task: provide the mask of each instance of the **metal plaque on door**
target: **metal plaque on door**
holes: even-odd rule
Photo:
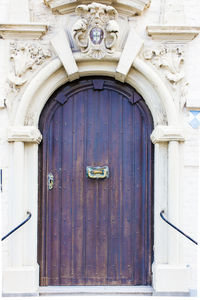
[[[88,166],[86,168],[86,176],[93,179],[101,179],[108,178],[109,176],[109,170],[108,166],[104,166],[102,167],[98,166],[94,167]]]

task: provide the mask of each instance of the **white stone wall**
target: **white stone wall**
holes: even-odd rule
[[[5,43],[3,40],[0,40],[0,54],[1,52],[0,59],[0,89],[1,93],[0,100],[0,169],[2,169],[2,190],[0,195],[3,214],[1,219],[2,229],[1,234],[4,235],[9,229],[9,219],[8,200],[9,168],[10,162],[9,164],[10,155],[9,151],[10,149],[7,140],[8,113],[5,108],[5,86],[6,78],[5,74],[7,69],[6,64],[6,55],[7,57]],[[2,248],[3,254],[3,258],[2,263],[8,265],[9,263],[8,254],[8,250],[5,242]],[[3,9],[3,1],[2,5],[2,9],[6,13],[6,4]]]
[[[200,8],[199,1],[197,0],[187,1],[189,0],[183,0],[185,1],[180,1],[184,3],[184,11],[186,18],[186,20],[187,24],[196,25],[194,26],[199,25],[199,18]]]
[[[199,205],[199,164],[200,150],[199,146],[200,136],[200,86],[199,82],[200,74],[200,35],[190,42],[170,42],[172,44],[180,46],[184,46],[185,54],[184,69],[185,67],[185,78],[188,83],[188,90],[186,98],[186,104],[179,114],[180,122],[187,140],[181,144],[180,159],[180,211],[178,224],[181,229],[196,240],[198,239],[197,230],[199,214],[198,215]],[[13,152],[12,143],[7,143],[7,129],[12,124],[15,114],[10,114],[7,105],[11,97],[15,103],[19,103],[25,89],[23,86],[21,92],[17,93],[15,98],[9,91],[8,82],[8,71],[10,70],[9,51],[9,40],[0,39],[0,145],[0,168],[3,169],[3,188],[1,193],[2,207],[2,234],[7,233],[14,225],[12,215],[12,201],[15,201],[12,191],[12,186],[9,181],[12,176],[12,164]],[[160,40],[155,41],[147,35],[146,26],[162,24],[175,24],[184,25],[186,24],[195,26],[200,25],[199,19],[200,11],[200,4],[199,0],[181,0],[177,1],[163,0],[152,0],[151,6],[143,12],[142,16],[131,17],[129,20],[129,25],[134,27],[136,32],[144,41],[144,45],[150,47],[157,45],[165,44],[169,45],[169,42],[164,42]],[[43,0],[0,0],[0,24],[20,22],[25,23],[34,22],[47,24],[49,27],[47,34],[40,40],[42,44],[48,44],[51,39],[59,32],[62,27],[66,27],[70,29],[72,24],[77,17],[73,14],[68,16],[64,15],[52,14],[51,10],[44,4]],[[180,263],[189,267],[189,289],[194,290],[197,288],[197,247],[185,238],[180,236]],[[2,247],[3,255],[3,264],[6,268],[12,265],[12,251],[10,242],[13,246],[13,239],[4,242]],[[39,65],[34,72],[30,71],[29,80],[43,67]],[[127,26],[128,22],[121,17],[120,21],[124,29]],[[26,256],[24,264],[26,266],[32,264]],[[173,90],[169,83],[166,83],[173,97]],[[178,8],[181,17],[175,20]],[[152,64],[151,66],[154,70],[160,74]],[[166,249],[162,249],[166,256]],[[7,104],[3,103],[6,98]],[[184,20],[185,24],[180,23]],[[51,57],[55,57],[54,53]]]
[[[188,139],[184,151],[184,181],[185,191],[184,196],[183,217],[188,220],[183,222],[184,230],[188,230],[189,234],[198,240],[199,236],[196,230],[199,226],[199,218],[198,214],[199,210],[199,204],[200,192],[199,188],[200,178],[200,125],[197,124],[195,129],[188,129]],[[200,55],[199,57],[200,49],[200,35],[190,43],[186,63],[186,74],[189,85],[187,105],[187,111],[193,110],[199,112],[197,117],[200,121],[200,89],[199,85],[200,71]],[[190,280],[191,288],[194,289],[196,284],[198,285],[196,273],[199,277],[197,263],[191,258],[197,256],[197,249],[192,245],[188,243],[187,248],[184,248],[184,259],[191,265],[193,270],[191,273]],[[186,20],[188,24],[199,25],[200,3],[196,0],[191,2],[186,0],[184,1]],[[189,123],[191,119],[191,113],[189,113]]]
[[[200,35],[188,45],[188,50],[186,62],[186,77],[189,84],[188,86],[187,107],[185,111],[185,119],[188,125],[186,130],[187,134],[187,139],[183,147],[183,160],[184,166],[182,178],[183,183],[182,198],[183,203],[181,217],[183,231],[187,233],[197,241],[199,236],[198,233],[197,228],[199,228],[199,218],[198,214],[199,210],[199,195],[200,172],[199,168],[200,164],[200,123],[194,123],[196,125],[190,125],[191,122],[194,121],[193,114],[189,111],[195,111],[199,113],[195,119],[196,119],[200,122],[200,90],[199,84],[200,72],[200,55],[199,57],[200,49]],[[198,284],[197,279],[198,272],[197,261],[196,262],[198,252],[195,246],[188,241],[183,241],[183,250],[181,259],[186,263],[187,263],[191,266],[190,279],[190,285],[191,289],[195,289]],[[185,0],[184,4],[186,19],[186,23],[193,25],[199,25],[200,4],[199,1],[189,1]]]
[[[198,220],[199,202],[199,155],[200,151],[199,146],[199,129],[193,129],[187,128],[187,139],[185,143],[184,143],[182,156],[183,162],[182,176],[181,177],[182,183],[181,198],[182,206],[180,218],[181,222],[181,226],[182,230],[193,238],[197,241],[198,239],[198,234],[197,229],[199,224]],[[183,237],[181,238],[182,246],[182,250],[180,260],[186,264],[190,265],[191,269],[190,276],[190,288],[195,289],[197,282],[197,270],[198,272],[197,263],[197,247],[185,238]]]
[[[0,18],[1,22],[7,22],[8,20],[8,13],[9,9],[8,2],[7,0],[2,0],[0,3]]]

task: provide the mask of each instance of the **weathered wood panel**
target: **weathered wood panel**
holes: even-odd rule
[[[153,176],[153,150],[150,140],[150,134],[152,130],[152,121],[150,113],[140,95],[126,84],[122,84],[111,79],[95,78],[88,78],[64,86],[54,93],[43,110],[40,120],[40,129],[43,135],[43,141],[40,146],[39,157],[39,204],[38,259],[40,266],[40,285],[151,285],[152,244],[153,240],[152,222]],[[105,179],[91,179],[86,176],[86,166],[105,166],[109,166],[110,176]],[[50,171],[54,176],[54,188],[48,191],[47,178]]]

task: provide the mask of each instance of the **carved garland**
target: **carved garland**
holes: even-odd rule
[[[161,45],[163,46],[159,46],[152,48],[145,48],[143,52],[143,56],[146,60],[151,62],[155,66],[159,69],[164,71],[163,73],[170,84],[173,90],[175,103],[177,107],[177,110],[182,110],[186,102],[187,90],[188,83],[185,79],[184,64],[184,51],[182,48],[173,46],[167,46]]]
[[[10,65],[7,77],[8,79],[5,86],[5,106],[7,107],[11,120],[13,117],[13,115],[16,109],[17,103],[19,101],[13,101],[17,99],[17,95],[20,90],[25,83],[29,80],[36,68],[44,63],[48,58],[52,57],[53,53],[51,49],[50,49],[48,45],[42,45],[38,43],[22,42],[11,42],[9,46],[10,46]]]
[[[51,51],[48,46],[44,45],[38,45],[34,43],[20,43],[12,42],[14,43],[10,43],[10,54],[11,66],[11,70],[8,75],[8,78],[13,88],[17,88],[21,86],[26,83],[28,79],[27,72],[34,69],[35,66],[40,65],[48,58],[50,58],[52,55]]]
[[[100,59],[104,57],[108,53],[112,53],[118,37],[119,29],[118,23],[116,21],[118,14],[115,8],[101,4],[93,2],[92,4],[86,5],[79,5],[76,9],[76,13],[82,17],[73,25],[73,36],[77,44],[80,48],[82,53],[85,53],[90,56],[96,59]]]

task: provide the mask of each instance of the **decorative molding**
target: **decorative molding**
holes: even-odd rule
[[[10,127],[8,130],[8,141],[11,142],[28,142],[35,143],[39,144],[41,142],[42,138],[42,136],[39,130],[34,126],[18,126],[16,127]]]
[[[164,121],[166,124],[175,126],[179,123],[178,119],[178,115],[172,95],[169,89],[160,75],[147,63],[141,58],[137,56],[134,61],[132,67],[134,68],[138,71],[144,76],[148,79],[148,83],[150,83],[158,95],[162,103],[162,110],[156,109],[156,117],[153,119],[157,119],[160,125],[160,121],[163,120],[161,123],[162,125]],[[157,122],[153,124],[157,125]],[[142,94],[142,89],[140,93]],[[152,108],[152,112],[154,111]]]
[[[11,88],[16,90],[27,82],[28,78],[28,72],[38,66],[44,63],[46,59],[50,58],[52,55],[52,53],[48,46],[34,43],[26,42],[13,42],[11,43],[10,44],[10,52],[11,70],[8,75],[8,79],[10,83]]]
[[[149,7],[151,3],[151,0],[134,0],[128,1],[118,0],[114,0],[112,4],[118,11],[120,13],[128,16],[141,15],[145,9]]]
[[[190,41],[194,39],[200,32],[200,26],[188,26],[170,25],[150,25],[152,26],[147,26],[146,28],[148,35],[152,37],[152,39],[162,40],[169,41]]]
[[[146,60],[151,62],[158,70],[162,71],[162,73],[171,85],[174,94],[174,98],[176,106],[178,111],[183,109],[183,108],[186,103],[186,98],[188,90],[188,83],[185,79],[184,62],[184,52],[183,47],[177,46],[171,45],[173,46],[167,45],[160,45],[156,47],[149,47],[144,48],[143,52],[143,56]]]
[[[0,24],[0,37],[4,39],[39,39],[47,32],[48,28],[48,26],[44,24],[37,24],[31,23],[33,24]]]
[[[137,56],[130,71],[127,75],[126,82],[135,88],[145,100],[152,114],[155,126],[159,124],[160,125],[168,124],[177,127],[179,123],[178,116],[172,96],[163,80],[160,77],[158,73],[145,62]],[[39,118],[42,110],[50,96],[54,91],[67,82],[69,79],[63,67],[60,59],[56,57],[38,71],[34,78],[30,81],[21,97],[14,115],[13,118],[15,126],[22,125],[31,125],[38,126]],[[106,76],[115,77],[116,73],[117,62],[119,61],[120,55],[116,56],[113,60],[103,60],[95,65],[93,59],[87,57],[83,57],[80,53],[76,53],[77,55],[75,59],[78,66],[80,77],[87,76]],[[38,101],[38,91],[39,93],[40,101]]]
[[[107,6],[99,3],[93,2],[92,4],[86,5],[79,5],[76,9],[76,13],[80,15],[81,19],[78,20],[74,25],[72,29],[73,31],[73,36],[77,44],[80,48],[82,53],[84,53],[96,59],[101,59],[107,54],[111,54],[118,38],[119,26],[116,20],[118,16],[116,9],[111,6]]]
[[[131,0],[127,1],[119,0],[100,0],[99,3],[106,5],[112,5],[116,10],[117,8],[118,12],[124,15],[131,16],[136,15],[140,15],[144,10],[144,9],[149,7],[151,2],[151,0]],[[88,0],[71,0],[73,1],[67,0],[44,0],[44,3],[51,9],[53,13],[66,14],[68,14],[74,12],[77,5],[78,4],[89,4],[93,2],[94,1]]]
[[[158,125],[153,131],[150,137],[153,144],[167,142],[174,141],[178,141],[182,142],[185,141],[185,138],[183,134],[181,129],[173,126],[164,126]]]

